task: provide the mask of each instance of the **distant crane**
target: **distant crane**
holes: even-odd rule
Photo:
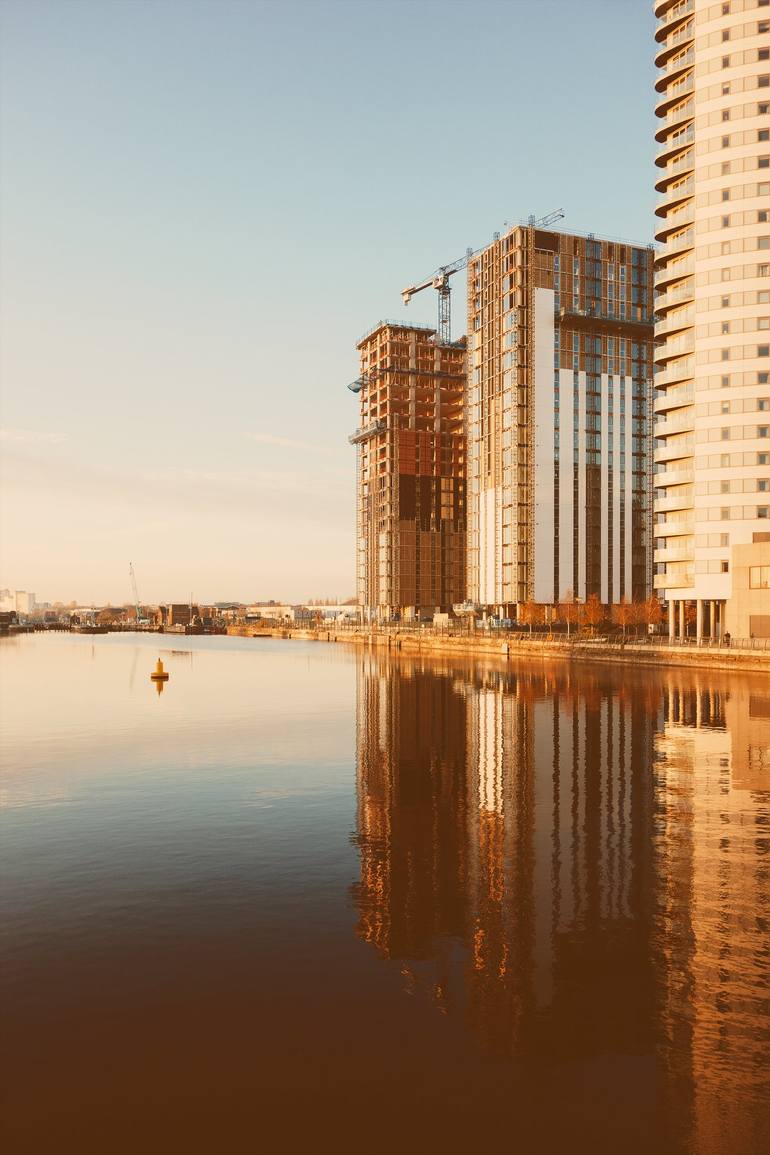
[[[142,616],[139,601],[137,585],[133,563],[129,561],[129,572],[136,611],[136,619],[137,625],[145,620]]]
[[[453,274],[466,268],[471,259],[479,250],[468,248],[464,256],[453,262],[439,268],[429,277],[420,283],[411,285],[402,290],[402,300],[404,305],[408,305],[413,296],[427,288],[435,288],[438,294],[438,318],[437,329],[439,344],[449,344],[451,340],[451,288],[449,280]],[[536,219],[533,214],[528,217],[527,224],[530,229],[537,227],[544,228],[563,218],[565,214],[561,208],[547,215]]]

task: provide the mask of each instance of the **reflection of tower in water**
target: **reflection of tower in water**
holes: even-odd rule
[[[694,1151],[764,1151],[770,1129],[770,1032],[768,1028],[767,993],[770,982],[770,881],[767,864],[770,829],[770,690],[753,681],[670,673],[665,690],[665,725],[656,740],[656,888],[660,898],[657,930],[661,1044],[671,1111],[681,1111],[681,1086],[691,1087],[691,1124]]]
[[[489,1047],[499,1054],[539,1049],[568,1055],[578,1045],[584,1052],[616,1045],[635,1050],[648,1043],[651,981],[645,953],[650,915],[646,892],[650,863],[651,794],[646,769],[649,764],[653,717],[645,698],[606,690],[595,677],[582,676],[578,692],[569,675],[503,674],[468,694],[468,747],[469,819],[469,935],[473,943],[469,987],[475,1018]]]
[[[462,903],[465,850],[464,840],[465,806],[464,792],[465,754],[464,716],[452,676],[422,672],[417,664],[406,664],[397,678],[379,656],[363,657],[359,666],[357,753],[358,781],[358,842],[361,858],[361,881],[355,892],[360,914],[358,933],[385,956],[414,961],[435,956],[442,936],[461,936],[464,923]]]
[[[465,1004],[484,1049],[501,1055],[541,1049],[566,1056],[616,1045],[637,1050],[650,1045],[652,982],[649,966],[651,839],[651,743],[659,692],[625,694],[583,674],[578,690],[569,673],[491,671],[374,657],[363,660],[359,676],[359,842],[361,853],[360,934],[387,955],[408,961],[433,959],[437,978],[430,984],[455,1004]],[[448,958],[464,954],[462,982],[452,984]]]

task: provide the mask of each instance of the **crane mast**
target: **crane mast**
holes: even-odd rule
[[[137,585],[133,563],[129,561],[129,572],[136,612],[136,618],[137,626],[142,619],[139,602]]]
[[[402,290],[402,300],[404,305],[408,305],[413,296],[427,288],[434,288],[438,294],[438,311],[437,330],[439,344],[451,344],[451,293],[450,278],[453,274],[466,268],[470,261],[479,250],[468,248],[464,256],[449,264],[440,267],[430,276],[420,283],[411,285]],[[537,227],[545,228],[563,218],[565,214],[561,208],[540,218],[530,215],[527,220],[527,226],[531,230]],[[498,239],[499,233],[494,238]]]
[[[451,288],[449,279],[453,274],[466,268],[474,253],[472,249],[468,248],[465,255],[457,260],[438,269],[435,273],[419,284],[411,285],[402,290],[402,300],[404,305],[408,305],[412,297],[427,288],[433,288],[437,290],[438,296],[438,314],[437,329],[439,344],[449,344],[451,340]]]

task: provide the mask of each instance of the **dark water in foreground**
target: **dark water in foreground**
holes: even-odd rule
[[[760,676],[397,660],[326,645],[240,639],[32,636],[1,642],[3,753],[0,863],[3,1149],[10,1153],[129,1152],[642,1152],[753,1155],[770,1151],[770,683]],[[172,679],[159,699],[148,679],[159,645]]]

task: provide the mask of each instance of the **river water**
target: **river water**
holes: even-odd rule
[[[766,677],[689,671],[416,659],[331,645],[255,639],[31,635],[0,641],[3,740],[0,797],[4,1151],[37,1153],[348,1152],[639,1152],[753,1155],[770,1151],[770,686]],[[148,678],[159,653],[171,676],[160,695]]]

